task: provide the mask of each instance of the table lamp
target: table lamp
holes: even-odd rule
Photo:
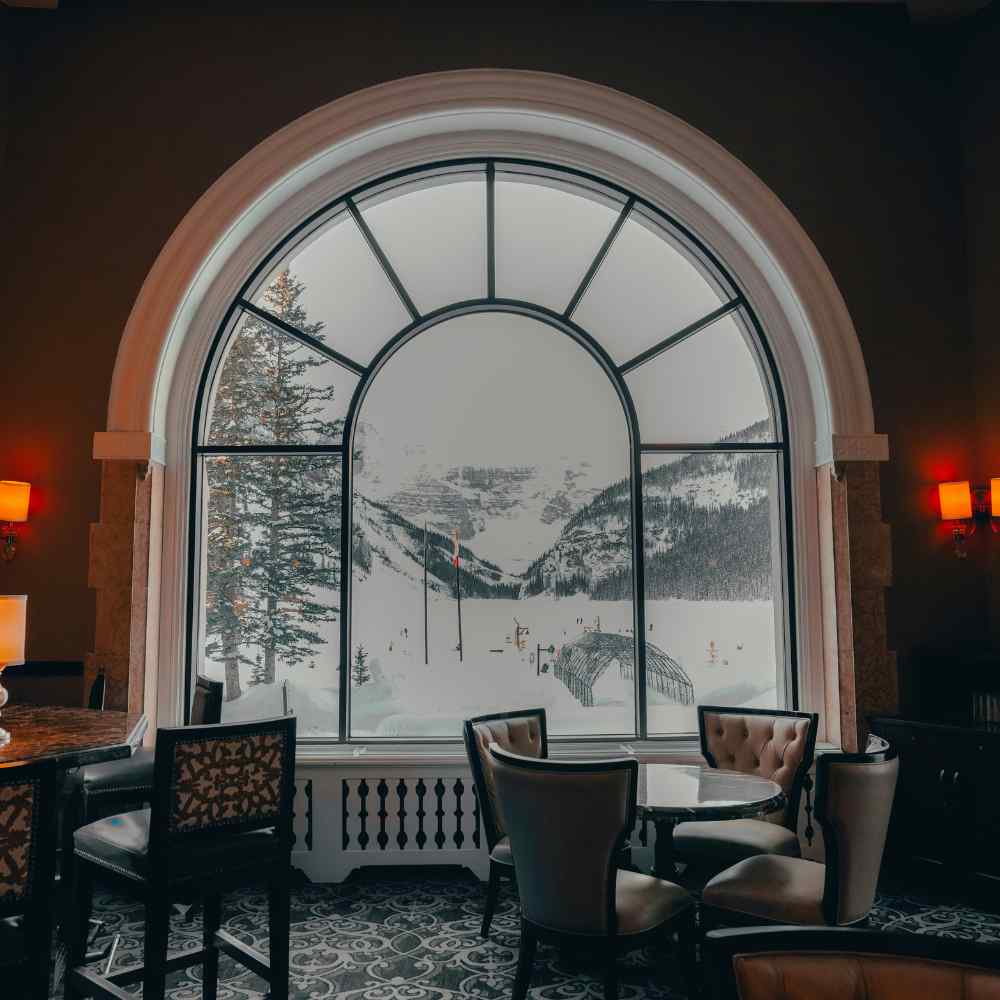
[[[8,666],[24,663],[27,595],[8,596],[0,594],[0,711],[8,701],[8,693],[2,684],[2,672]],[[0,726],[0,747],[11,741],[11,734]]]

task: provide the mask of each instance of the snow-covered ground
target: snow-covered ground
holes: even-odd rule
[[[366,648],[372,679],[351,691],[351,726],[353,738],[457,738],[463,718],[491,711],[544,705],[552,735],[631,735],[634,731],[634,694],[632,682],[621,679],[613,663],[595,686],[595,706],[583,707],[551,672],[539,674],[534,660],[541,645],[543,665],[556,657],[544,651],[580,636],[585,626],[620,634],[632,634],[631,603],[593,601],[582,595],[559,599],[544,594],[525,600],[462,600],[463,660],[459,662],[456,601],[432,591],[428,602],[429,662],[425,665],[422,590],[402,574],[384,571],[356,584],[353,594],[352,649]],[[666,600],[647,603],[647,639],[681,663],[694,685],[696,702],[777,705],[774,609],[772,602],[705,602]],[[329,643],[314,670],[305,665],[279,666],[277,684],[249,687],[240,699],[224,704],[224,718],[237,720],[281,713],[284,681],[289,705],[299,718],[299,735],[334,735],[338,719],[337,625],[323,629]],[[648,722],[651,735],[696,732],[696,706],[680,706],[648,690]],[[208,674],[222,678],[222,665],[205,663]],[[518,622],[522,628],[520,649],[514,638]]]

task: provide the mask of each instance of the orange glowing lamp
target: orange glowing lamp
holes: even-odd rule
[[[30,494],[30,483],[4,480],[0,482],[0,521],[13,522],[23,522],[27,520]]]
[[[971,520],[973,515],[971,489],[968,481],[942,482],[938,486],[940,505],[941,519],[946,521],[963,520]]]
[[[991,508],[991,516],[995,518],[1000,518],[1000,478],[993,478],[990,482]]]

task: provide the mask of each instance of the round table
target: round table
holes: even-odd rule
[[[752,818],[781,809],[786,801],[782,787],[769,779],[746,773],[707,768],[695,765],[679,765],[656,763],[641,763],[639,773],[637,795],[638,815],[653,821],[656,831],[654,875],[672,881],[676,876],[673,847],[673,829],[680,822],[746,818]]]

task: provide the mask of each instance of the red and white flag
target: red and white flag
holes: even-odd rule
[[[458,528],[457,528],[453,530],[453,549],[452,564],[457,569],[460,565],[460,548]]]

